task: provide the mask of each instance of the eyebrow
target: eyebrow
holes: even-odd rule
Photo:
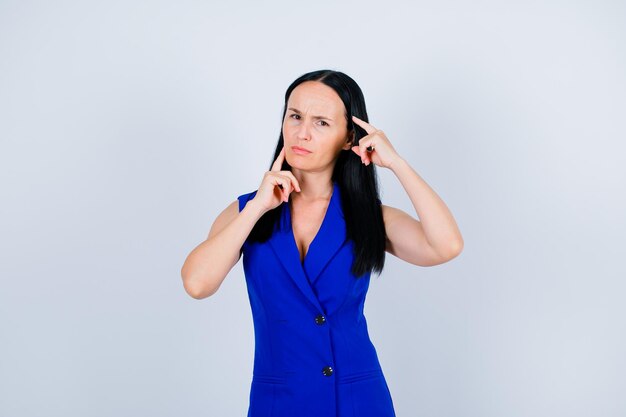
[[[330,118],[325,116],[311,116],[315,119],[325,119],[331,121],[333,121],[334,120]],[[289,107],[288,110],[291,110],[295,112],[296,113],[300,114],[302,113],[298,110],[292,107]]]

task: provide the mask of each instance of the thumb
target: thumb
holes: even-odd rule
[[[360,149],[359,146],[353,146],[351,149],[354,153],[360,157],[361,157],[361,155],[359,149]]]

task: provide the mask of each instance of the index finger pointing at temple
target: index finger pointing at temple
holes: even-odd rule
[[[368,123],[360,119],[353,115],[353,120],[367,132],[367,134],[370,134],[378,130],[375,127]]]
[[[282,164],[284,160],[284,154],[285,150],[284,145],[279,154],[274,162],[272,166],[271,171],[281,171],[282,167]]]

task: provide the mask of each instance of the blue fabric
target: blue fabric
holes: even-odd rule
[[[393,402],[374,347],[369,337],[363,309],[370,278],[370,272],[358,279],[350,272],[353,256],[353,242],[347,238],[339,186],[334,181],[333,192],[322,224],[310,246],[302,265],[291,225],[291,216],[288,203],[282,202],[279,224],[268,241],[262,243],[245,241],[243,248],[243,264],[255,333],[254,365],[249,398],[248,417],[395,417]],[[256,194],[256,190],[238,197],[240,211]]]

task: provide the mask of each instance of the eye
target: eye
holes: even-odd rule
[[[329,126],[329,124],[322,120],[319,121],[324,125],[322,126]]]
[[[294,113],[295,114],[290,114],[292,115],[288,116],[293,118],[295,116],[299,118],[300,116],[299,115]]]

